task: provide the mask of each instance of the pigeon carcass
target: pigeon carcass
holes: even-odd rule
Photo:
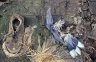
[[[64,46],[64,43],[66,43],[70,54],[74,59],[77,55],[81,55],[81,53],[80,48],[84,48],[84,44],[81,43],[72,33],[68,31],[68,32],[65,31],[70,29],[67,29],[72,27],[73,26],[68,27],[70,26],[67,26],[65,21],[62,21],[60,20],[54,23],[53,24],[53,19],[51,13],[51,9],[50,7],[47,11],[46,20],[46,26],[51,33],[52,35],[53,43],[62,43]],[[65,32],[66,32],[66,33],[65,34]]]

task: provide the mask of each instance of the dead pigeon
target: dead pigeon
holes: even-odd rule
[[[68,27],[65,22],[66,21],[63,21],[59,20],[58,22],[54,23],[53,24],[53,19],[51,13],[51,9],[50,7],[47,11],[46,20],[46,26],[51,33],[52,34],[52,38],[54,43],[59,43],[59,42],[63,44],[64,46],[65,44],[63,43],[66,43],[69,51],[70,55],[74,58],[79,55],[81,55],[81,53],[80,48],[84,48],[84,44],[81,43],[76,37],[72,35],[72,33],[68,31],[67,33],[62,32],[61,28],[62,30],[63,28],[63,31],[69,30],[68,29]],[[72,28],[72,26],[69,27],[70,28]],[[72,31],[73,31],[73,30],[72,29]]]

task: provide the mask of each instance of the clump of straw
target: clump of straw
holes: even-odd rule
[[[57,47],[59,46],[55,45],[51,45],[53,44],[48,40],[42,44],[42,47],[40,44],[40,38],[38,38],[38,41],[39,45],[37,49],[31,52],[31,55],[29,56],[33,57],[29,59],[31,59],[34,58],[35,62],[64,62],[64,60],[63,59],[59,60],[55,59],[56,54],[55,56],[54,53],[55,52]],[[33,61],[32,59],[31,61]]]

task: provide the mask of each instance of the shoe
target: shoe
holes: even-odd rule
[[[8,33],[5,37],[5,38],[4,42],[2,46],[3,50],[8,57],[15,57],[20,55],[21,54],[20,50],[21,51],[23,44],[22,46],[23,42],[24,30],[24,18],[21,16],[17,14],[15,15],[13,15],[10,19],[9,25],[9,29]]]

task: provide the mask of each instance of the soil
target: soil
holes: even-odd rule
[[[37,33],[36,35],[38,34],[42,36],[43,36],[42,39],[43,40],[45,35],[46,34],[47,35],[45,36],[49,36],[49,34],[47,34],[46,33],[48,33],[43,25],[44,25],[45,21],[46,9],[47,11],[48,7],[51,7],[53,17],[55,21],[57,21],[61,18],[65,20],[70,22],[74,22],[73,19],[74,15],[75,17],[78,16],[78,1],[80,0],[10,0],[9,3],[5,3],[3,4],[1,3],[7,0],[0,0],[0,35],[2,35],[2,33],[7,33],[8,29],[8,23],[10,20],[10,16],[13,16],[11,15],[18,13],[16,14],[20,14],[24,16],[25,20],[25,27],[30,26],[31,24],[31,26],[35,25],[39,26],[35,33]],[[27,57],[23,56],[25,57],[13,58],[7,58],[2,50],[1,45],[0,46],[0,62],[29,62]],[[91,11],[92,14],[94,14],[94,19],[96,19],[96,0],[89,0],[89,7]],[[0,43],[2,43],[1,40]],[[62,54],[64,53],[63,51]],[[77,60],[76,58],[75,60]],[[68,56],[69,58],[69,55]]]

